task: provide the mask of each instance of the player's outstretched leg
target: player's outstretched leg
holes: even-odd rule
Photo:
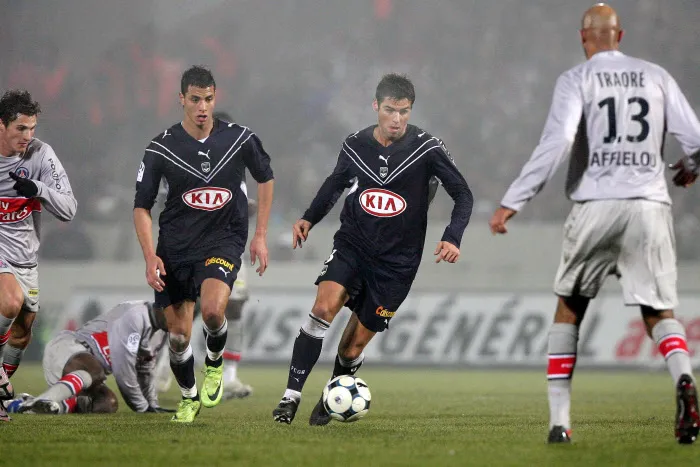
[[[93,377],[87,370],[77,370],[65,374],[57,383],[52,385],[43,393],[34,398],[23,403],[19,408],[18,413],[43,414],[57,415],[56,414],[66,413],[67,408],[63,401],[70,400],[73,407],[75,398],[84,388],[89,388],[93,382]]]
[[[360,368],[364,360],[364,353],[361,353],[360,356],[353,360],[347,361],[338,354],[336,356],[334,368],[331,380],[342,375],[354,375]],[[323,403],[323,398],[322,395],[312,411],[309,420],[309,425],[316,426],[322,426],[326,425],[331,421],[331,417],[326,410]]]
[[[280,423],[291,424],[294,418],[300,402],[302,389],[307,378],[317,361],[321,353],[323,340],[330,323],[317,317],[311,312],[301,328],[294,344],[293,353],[289,371],[287,388],[279,404],[272,412],[274,420]]]
[[[676,402],[677,408],[676,413],[675,436],[679,444],[691,444],[696,440],[700,427],[700,416],[698,412],[698,401],[696,385],[692,375],[692,368],[689,356],[684,326],[674,318],[664,318],[655,323],[651,330],[651,335],[665,359],[667,366],[676,385]],[[643,315],[646,317],[655,313],[643,308]],[[648,317],[646,322],[650,325]]]
[[[206,335],[206,345],[207,357],[205,357],[205,377],[201,391],[202,405],[209,408],[216,406],[221,401],[223,394],[223,375],[224,371],[223,360],[223,355],[227,337],[227,321],[225,317],[223,322],[219,328],[212,330],[205,323],[204,327]]]
[[[576,361],[576,356],[578,337],[578,328],[575,324],[561,323],[554,323],[550,329],[548,344],[548,366],[547,370],[548,390],[548,397],[550,412],[548,443],[571,443],[571,430],[570,413],[572,377]]]

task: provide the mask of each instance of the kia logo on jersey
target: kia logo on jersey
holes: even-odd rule
[[[230,190],[224,188],[214,187],[206,187],[204,188],[198,188],[187,191],[182,196],[183,201],[189,206],[195,209],[210,211],[218,210],[228,203],[232,197],[232,194]]]
[[[365,212],[377,217],[393,217],[402,213],[406,208],[406,203],[403,197],[388,190],[382,189],[374,188],[365,190],[360,194],[359,201],[361,206]]]

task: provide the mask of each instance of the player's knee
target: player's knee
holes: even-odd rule
[[[63,375],[80,370],[85,371],[89,374],[92,380],[90,386],[94,387],[99,385],[106,381],[107,376],[100,362],[90,353],[85,352],[76,354],[64,366]]]
[[[0,314],[9,319],[15,319],[19,314],[22,308],[24,301],[23,293],[19,287],[6,287],[2,289],[3,293],[0,296]]]
[[[220,328],[224,321],[224,314],[220,311],[222,307],[219,307],[217,303],[209,301],[211,302],[203,302],[201,307],[202,319],[207,328],[212,329],[216,329]]]
[[[182,334],[175,333],[171,332],[169,335],[169,346],[172,351],[180,353],[185,351],[189,344],[189,336]]]
[[[314,316],[323,320],[329,323],[332,322],[335,316],[340,309],[324,301],[317,301],[312,308],[311,312]]]

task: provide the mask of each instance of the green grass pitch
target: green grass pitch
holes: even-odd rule
[[[87,415],[49,416],[15,415],[13,422],[0,424],[0,466],[180,466],[435,466],[570,466],[685,465],[700,460],[700,446],[679,446],[673,437],[674,395],[672,381],[666,372],[595,372],[579,369],[574,380],[573,420],[574,445],[545,445],[548,414],[544,373],[536,371],[523,372],[384,368],[367,365],[360,372],[373,393],[370,415],[356,423],[345,424],[334,422],[325,427],[308,427],[308,416],[331,369],[320,365],[310,377],[300,410],[292,426],[275,424],[270,414],[281,396],[286,379],[286,367],[278,366],[242,367],[240,376],[256,388],[251,398],[224,402],[214,409],[204,409],[192,427],[170,424],[168,414],[132,414],[122,403],[117,414],[110,416]],[[36,394],[45,388],[41,371],[37,365],[23,365],[13,379],[16,391]],[[173,407],[179,398],[175,388],[160,398],[163,406]]]

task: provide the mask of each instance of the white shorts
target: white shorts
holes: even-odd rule
[[[37,312],[39,309],[39,295],[38,272],[38,267],[25,268],[12,266],[7,261],[0,257],[0,273],[9,273],[13,275],[19,284],[23,292],[24,298],[23,309],[32,312]]]
[[[71,331],[61,331],[58,335],[51,340],[45,347],[43,356],[42,365],[46,382],[50,385],[56,384],[62,378],[65,365],[74,355],[81,353],[91,353],[80,341],[76,339],[76,335]]]
[[[557,295],[565,297],[576,295],[592,298],[596,296],[607,276],[613,273],[619,277],[626,305],[645,305],[657,310],[674,309],[678,303],[676,286],[677,278],[675,242],[671,206],[662,203],[640,199],[591,201],[574,205],[564,225],[562,254],[553,289]]]
[[[247,284],[247,268],[245,264],[242,260],[241,265],[231,291],[230,298],[231,300],[246,301],[249,297],[249,292]]]

